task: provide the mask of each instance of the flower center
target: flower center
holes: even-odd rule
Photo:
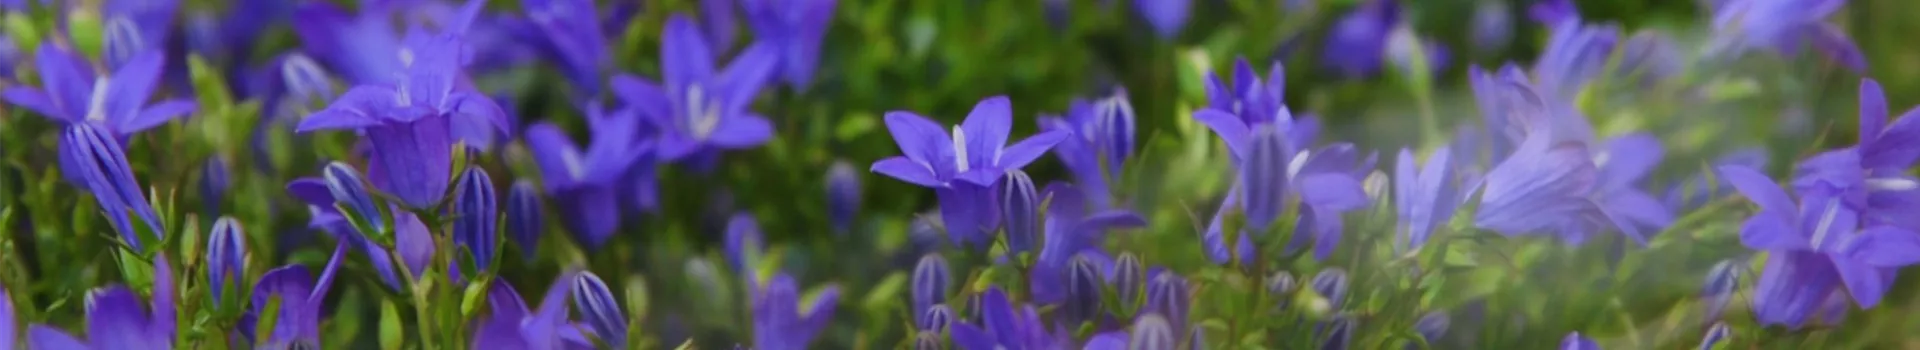
[[[952,146],[955,155],[958,172],[965,172],[970,170],[969,154],[966,147],[967,143],[966,134],[960,126],[957,125],[952,127]]]
[[[1871,178],[1866,180],[1866,184],[1869,190],[1874,191],[1902,191],[1913,190],[1920,187],[1920,183],[1910,179],[1893,177],[1887,178]]]
[[[688,128],[695,138],[702,140],[706,139],[716,130],[719,123],[719,105],[711,100],[701,85],[696,84],[688,87],[686,95],[687,116],[689,120]]]

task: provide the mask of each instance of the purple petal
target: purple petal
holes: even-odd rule
[[[1834,25],[1823,23],[1812,29],[1811,37],[1813,46],[1821,53],[1829,59],[1857,73],[1863,73],[1869,68],[1862,50]]]
[[[154,89],[165,60],[159,51],[153,50],[138,54],[114,72],[107,81],[103,111],[88,111],[92,113],[104,113],[113,123],[123,125],[130,123],[139,109],[148,100]]]
[[[1870,168],[1904,168],[1912,166],[1916,159],[1920,159],[1920,106],[1900,114],[1898,119],[1888,126],[1869,142],[1865,135],[1862,136],[1861,165]]]
[[[986,331],[966,323],[955,323],[950,326],[950,336],[955,346],[964,350],[995,350],[998,344]]]
[[[1582,336],[1577,332],[1573,332],[1564,337],[1558,348],[1560,350],[1601,350],[1598,344],[1592,339]],[[1538,8],[1539,4],[1534,7]]]
[[[773,125],[766,118],[756,115],[747,114],[737,116],[723,122],[719,129],[711,135],[708,141],[717,146],[723,148],[741,149],[756,147],[764,144],[774,137]]]
[[[1798,212],[1798,207],[1792,200],[1773,180],[1753,169],[1742,166],[1722,166],[1717,168],[1721,179],[1732,186],[1760,207],[1763,212],[1771,212],[1783,214]]]
[[[1879,136],[1886,124],[1889,112],[1883,89],[1873,78],[1863,78],[1858,90],[1859,133],[1858,140],[1861,144],[1871,144]]]
[[[577,242],[590,249],[597,249],[611,239],[621,220],[617,196],[611,189],[600,186],[590,186],[561,191],[557,193],[556,204],[560,207],[563,223],[572,233]]]
[[[938,178],[949,178],[957,174],[953,142],[942,128],[927,118],[912,113],[896,111],[885,114],[885,121],[892,136],[904,156],[917,162],[929,165]]]
[[[1006,170],[1020,169],[1043,155],[1048,150],[1065,140],[1070,134],[1065,131],[1056,130],[1035,135],[1007,147],[1001,151],[996,166]]]
[[[569,184],[581,177],[585,167],[584,160],[572,141],[557,126],[544,122],[529,127],[523,136],[525,141],[541,171],[542,176],[550,189]]]
[[[1604,164],[1600,164],[1601,181],[1620,187],[1630,186],[1648,174],[1661,160],[1663,151],[1659,140],[1647,133],[1633,133],[1617,137],[1608,141],[1604,153],[1600,157],[1605,159]]]
[[[954,182],[943,188],[936,188],[935,193],[940,205],[940,214],[951,239],[957,243],[964,244],[983,243],[998,225],[996,203],[991,188],[962,182]]]
[[[1609,194],[1601,205],[1608,215],[1615,215],[1629,222],[1628,228],[1622,228],[1621,232],[1631,232],[1643,228],[1657,232],[1672,224],[1675,219],[1672,213],[1663,202],[1642,191],[1636,190],[1628,190]],[[1637,241],[1644,241],[1643,237],[1635,237]]]
[[[655,83],[647,79],[625,74],[615,76],[611,79],[610,85],[615,94],[622,100],[626,107],[640,109],[648,118],[665,118],[669,116],[670,99],[663,89]]]
[[[990,167],[1000,164],[1002,149],[1006,145],[1011,128],[1012,109],[1010,99],[1005,96],[994,96],[981,101],[977,104],[962,123],[961,128],[963,133],[968,163],[974,167]],[[1028,159],[1036,158],[1047,148],[1043,148],[1033,153]],[[1050,147],[1052,142],[1045,145]],[[1057,139],[1052,143],[1058,143]]]
[[[1339,211],[1356,209],[1366,206],[1369,200],[1361,183],[1357,180],[1345,174],[1313,174],[1302,178],[1300,193],[1303,202],[1316,208]]]
[[[721,107],[729,111],[737,111],[744,110],[772,77],[779,61],[772,47],[762,44],[754,44],[737,55],[720,74],[717,88],[722,89],[722,93],[727,94],[724,98],[727,104]]]
[[[981,295],[979,301],[980,313],[984,327],[996,338],[1007,339],[1015,338],[1021,332],[1020,323],[1013,305],[1009,299],[1007,294],[998,288],[990,288]]]
[[[1805,237],[1794,231],[1794,225],[1778,213],[1765,210],[1744,222],[1740,234],[1741,242],[1749,248],[1761,250],[1802,250],[1810,248]]]
[[[44,350],[89,350],[88,346],[69,334],[47,325],[36,324],[29,327],[28,332],[28,340],[29,348]]]
[[[1891,286],[1889,282],[1876,267],[1850,259],[1842,257],[1835,257],[1832,261],[1834,267],[1844,283],[1848,291],[1858,305],[1863,309],[1871,309],[1878,304]]]
[[[1592,190],[1596,171],[1585,148],[1576,144],[1565,144],[1549,149],[1541,135],[1535,135],[1520,147],[1519,151],[1488,172],[1480,207],[1473,220],[1477,226],[1511,236],[1537,232],[1551,228],[1564,226],[1567,221],[1576,219],[1592,206],[1586,196]]]
[[[123,135],[137,133],[166,123],[180,116],[192,113],[197,107],[197,103],[186,100],[168,100],[160,103],[141,111],[119,126],[117,131]]]
[[[925,165],[901,156],[896,156],[880,160],[873,164],[870,170],[899,180],[927,187],[938,187],[944,184],[936,178],[931,169]]]
[[[1873,267],[1900,267],[1920,263],[1920,234],[1889,226],[1879,226],[1865,230],[1845,244],[1842,253],[1845,257]]]
[[[674,14],[668,20],[662,34],[662,70],[667,89],[679,89],[703,80],[714,74],[714,55],[692,20],[684,15]]]
[[[323,110],[304,118],[296,129],[299,133],[319,130],[354,129],[376,126],[383,122],[382,113],[398,107],[397,92],[390,88],[372,85],[361,85],[350,90]]]
[[[1794,328],[1800,327],[1828,298],[1839,286],[1838,278],[1830,260],[1824,254],[1776,251],[1770,254],[1761,277],[1754,289],[1754,307],[1757,318],[1764,324],[1779,324]]]
[[[89,110],[95,82],[95,74],[84,58],[57,45],[42,45],[36,54],[36,64],[45,92],[53,97],[53,105],[65,112],[52,117],[67,119],[70,123],[84,120]]]
[[[1206,109],[1194,112],[1194,118],[1209,128],[1224,141],[1232,155],[1238,160],[1246,153],[1245,149],[1250,142],[1251,132],[1247,125],[1234,115],[1216,109]]]
[[[418,217],[404,211],[395,211],[395,248],[400,256],[401,260],[416,279],[424,277],[427,265],[434,255],[435,247],[433,235],[427,225]]]
[[[373,149],[370,168],[370,176],[375,184],[387,184],[385,191],[393,194],[409,207],[419,209],[431,208],[440,202],[447,189],[451,174],[451,143],[447,118],[435,116],[407,123],[385,125],[366,129],[366,137]]]
[[[16,331],[18,328],[11,299],[4,286],[0,286],[0,344],[10,347],[18,343]]]
[[[145,330],[149,321],[146,308],[134,292],[122,286],[116,285],[92,291],[87,298],[87,330],[91,347],[102,349],[135,349],[146,348],[153,340],[139,330]]]
[[[151,323],[147,329],[151,332],[150,340],[162,343],[170,342],[174,337],[176,329],[176,296],[178,292],[172,266],[164,254],[155,254],[154,259],[154,283],[150,292],[152,317]]]

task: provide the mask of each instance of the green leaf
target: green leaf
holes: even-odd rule
[[[460,311],[462,316],[470,318],[476,311],[481,302],[487,298],[488,288],[491,284],[492,275],[483,273],[479,277],[467,284],[467,286],[463,294]]]
[[[256,335],[268,335],[272,334],[276,326],[277,320],[281,314],[282,300],[278,295],[271,295],[268,299],[267,305],[263,307],[254,327]]]
[[[403,344],[404,336],[404,327],[396,307],[390,300],[383,300],[381,303],[381,310],[379,338],[380,347],[383,349],[400,349]]]
[[[907,278],[903,272],[897,271],[886,276],[872,287],[861,303],[864,310],[884,310],[899,303],[900,291],[906,283]]]

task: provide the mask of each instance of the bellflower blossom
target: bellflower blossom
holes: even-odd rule
[[[474,88],[463,71],[481,57],[473,50],[499,47],[484,30],[470,30],[479,19],[485,0],[469,0],[459,8],[447,8],[436,2],[419,4],[390,2],[368,4],[356,18],[328,2],[305,3],[298,10],[293,24],[307,54],[319,60],[360,89],[364,87],[379,87],[384,89],[363,92],[357,97],[351,89],[331,106],[373,115],[360,123],[378,125],[422,121],[426,124],[445,124],[445,127],[420,128],[449,130],[430,134],[423,130],[415,136],[462,141],[481,150],[492,148],[497,134],[507,129],[503,110]],[[389,135],[381,135],[366,125],[326,126],[330,129],[361,129],[379,149],[390,148],[377,143]],[[426,14],[408,17],[413,23],[403,35],[393,25],[395,16],[409,14],[416,6]],[[419,194],[402,194],[410,206],[417,204]],[[444,178],[450,175],[438,167],[423,167]],[[392,100],[397,102],[350,101],[355,98]],[[428,31],[421,21],[436,24],[437,31]],[[314,130],[304,120],[299,128],[302,132]],[[423,156],[434,156],[431,148]],[[439,189],[444,190],[445,180],[441,180]],[[391,158],[375,154],[376,159]]]
[[[78,124],[67,128],[60,140],[60,153],[61,169],[71,181],[91,193],[115,230],[127,245],[140,250],[146,238],[133,228],[129,215],[136,217],[146,224],[148,231],[157,239],[164,239],[166,232],[158,214],[145,197],[145,193],[135,177],[120,142],[114,139],[102,128],[89,124]]]
[[[791,88],[797,90],[805,90],[813,81],[814,73],[817,68],[823,40],[833,18],[839,0],[740,0],[740,4],[759,41],[774,46],[778,54],[777,76]]]
[[[602,30],[602,21],[592,0],[535,0],[524,2],[527,19],[537,33],[537,38],[530,38],[551,61],[555,62],[576,90],[587,96],[598,95],[604,83],[601,79],[611,66],[611,55],[608,50],[607,33]]]
[[[1920,180],[1906,173],[1920,158],[1920,107],[1909,109],[1896,120],[1888,121],[1889,110],[1880,85],[1871,79],[1863,79],[1859,91],[1859,145],[1821,153],[1808,159],[1798,166],[1792,185],[1795,191],[1802,193],[1816,192],[1841,197],[1849,208],[1861,214],[1868,225],[1894,225],[1910,231],[1920,232],[1920,218],[1909,214],[1920,208]]]
[[[1799,204],[1764,174],[1748,168],[1731,166],[1719,168],[1720,176],[1761,208],[1740,229],[1741,242],[1748,247],[1769,252],[1766,266],[1755,288],[1755,312],[1762,324],[1778,324],[1797,329],[1842,287],[1862,309],[1876,306],[1894,283],[1892,269],[1920,263],[1920,257],[1911,253],[1920,249],[1920,234],[1891,225],[1862,225],[1862,216],[1848,204],[1844,194],[1833,191],[1799,191]]]
[[[1656,232],[1672,221],[1672,214],[1660,202],[1636,188],[1637,183],[1661,157],[1658,142],[1644,135],[1631,134],[1610,140],[1605,145],[1595,144],[1592,128],[1574,108],[1555,95],[1540,93],[1517,68],[1508,65],[1495,75],[1474,70],[1475,93],[1494,139],[1497,158],[1503,145],[1520,144],[1485,175],[1485,187],[1475,219],[1476,226],[1510,236],[1552,232],[1568,244],[1579,244],[1595,232],[1611,226],[1636,243],[1645,244],[1647,230]]]
[[[765,285],[755,287],[752,298],[754,348],[761,350],[794,350],[805,349],[827,325],[834,313],[834,308],[839,300],[840,292],[837,286],[827,286],[816,295],[811,302],[803,306],[800,302],[800,295],[793,278],[785,274],[773,276]]]
[[[1048,304],[1060,302],[1065,297],[1069,263],[1074,256],[1088,255],[1100,266],[1110,266],[1112,259],[1100,249],[1099,243],[1109,229],[1120,228],[1143,227],[1147,224],[1143,217],[1130,211],[1113,209],[1099,210],[1090,208],[1076,188],[1070,185],[1056,182],[1048,185],[1043,196],[1050,199],[1044,225],[1045,237],[1031,274],[1031,297],[1035,303]],[[1102,267],[1102,271],[1112,270]]]
[[[1330,29],[1321,60],[1330,69],[1343,76],[1353,78],[1371,76],[1381,69],[1390,32],[1401,20],[1401,10],[1397,0],[1368,0],[1338,20]]]
[[[261,347],[272,348],[318,348],[322,347],[320,326],[323,318],[324,301],[348,247],[348,242],[342,241],[337,246],[317,280],[306,267],[299,265],[281,267],[268,272],[255,284],[250,308],[239,323],[243,333]],[[256,324],[270,301],[276,299],[280,303],[271,334],[254,334],[251,325]]]
[[[1210,259],[1218,263],[1228,263],[1234,255],[1229,255],[1222,224],[1228,209],[1235,205],[1245,210],[1248,226],[1243,228],[1238,241],[1233,244],[1241,257],[1251,257],[1252,247],[1248,232],[1259,233],[1274,221],[1286,201],[1298,200],[1300,204],[1300,217],[1288,249],[1294,249],[1312,239],[1315,259],[1324,259],[1337,247],[1343,227],[1342,213],[1364,207],[1370,202],[1360,180],[1374,163],[1372,156],[1362,160],[1351,144],[1337,144],[1315,150],[1305,150],[1287,157],[1286,141],[1272,125],[1261,125],[1253,137],[1256,142],[1241,165],[1244,169],[1272,169],[1268,171],[1243,172],[1202,236],[1202,242]],[[1278,172],[1283,174],[1261,175],[1267,172]]]
[[[620,197],[620,189],[630,171],[650,171],[649,162],[653,149],[651,143],[640,140],[637,134],[641,132],[640,119],[629,110],[607,112],[597,108],[587,108],[586,119],[592,131],[592,140],[583,153],[557,126],[545,123],[534,124],[525,132],[525,139],[539,167],[546,189],[562,218],[562,222],[582,245],[591,249],[602,246],[619,226],[623,212]],[[649,182],[635,185],[650,187],[654,185]]]
[[[157,90],[165,59],[159,51],[148,51],[135,54],[110,74],[98,75],[83,57],[67,48],[51,42],[40,46],[35,55],[35,67],[42,83],[41,89],[17,85],[8,86],[2,93],[6,102],[35,112],[55,122],[66,125],[89,124],[103,129],[121,141],[134,134],[163,124],[195,110],[196,104],[188,99],[169,99],[150,105],[146,103]]]
[[[1848,2],[1844,0],[1725,0],[1711,2],[1712,22],[1714,34],[1711,44],[1715,53],[1738,54],[1753,50],[1769,50],[1784,57],[1795,57],[1809,46],[1827,58],[1858,73],[1868,68],[1863,53],[1838,26],[1824,21]]]
[[[401,50],[405,71],[391,84],[365,84],[354,87],[325,109],[304,118],[296,129],[301,133],[324,130],[358,130],[371,146],[371,182],[396,196],[408,208],[427,209],[439,205],[447,191],[451,176],[452,148],[455,144],[453,119],[485,121],[498,130],[507,130],[503,111],[488,97],[456,83],[465,64],[462,54],[466,47],[459,34],[426,34],[416,30],[407,38],[407,46]]]
[[[951,136],[931,120],[911,112],[901,111],[890,112],[884,117],[890,132],[904,155],[891,157],[873,163],[870,170],[906,182],[935,189],[950,238],[957,243],[977,244],[986,242],[997,223],[992,188],[1006,171],[1020,169],[1066,138],[1067,133],[1059,131],[1043,132],[1008,146],[1007,141],[1011,127],[1012,109],[1010,100],[1003,96],[981,100],[961,125],[952,128]]]
[[[173,30],[174,17],[179,13],[179,0],[106,0],[100,7],[107,38],[107,47],[102,54],[107,67],[118,69],[133,61],[128,60],[141,52],[158,52],[163,51]],[[116,46],[124,47],[116,50]]]
[[[734,150],[758,147],[774,136],[773,124],[764,117],[747,110],[754,97],[773,73],[777,57],[770,46],[756,45],[743,51],[723,69],[716,70],[714,52],[690,19],[683,15],[675,15],[668,19],[662,37],[662,56],[663,85],[632,76],[616,76],[612,82],[613,91],[630,107],[640,110],[660,132],[658,154],[663,161],[693,160],[705,163],[719,150]]]
[[[950,336],[956,348],[966,350],[1023,349],[1053,349],[1066,347],[1071,341],[1069,330],[1057,327],[1051,329],[1041,320],[1036,309],[1032,306],[1014,304],[1006,293],[998,287],[991,287],[980,295],[976,303],[978,319],[973,323],[955,323],[950,326]]]
[[[1272,125],[1284,135],[1290,150],[1302,150],[1311,145],[1319,130],[1318,120],[1303,117],[1296,119],[1285,104],[1285,69],[1278,61],[1273,63],[1265,80],[1257,76],[1252,66],[1243,58],[1236,61],[1233,73],[1233,85],[1228,85],[1216,75],[1208,75],[1206,87],[1208,106],[1194,113],[1194,118],[1206,126],[1224,141],[1236,161],[1241,161],[1251,147],[1253,130],[1262,125]]]
[[[1123,173],[1123,166],[1133,153],[1136,130],[1135,112],[1123,89],[1118,89],[1110,95],[1092,101],[1076,100],[1071,103],[1066,115],[1059,117],[1041,117],[1039,121],[1041,131],[1061,130],[1072,134],[1054,146],[1053,153],[1073,173],[1076,186],[1084,189],[1085,199],[1097,209],[1105,209],[1113,206],[1113,193],[1110,182],[1119,181]]]
[[[1574,100],[1591,80],[1603,73],[1620,40],[1621,33],[1618,26],[1610,24],[1589,25],[1582,23],[1576,16],[1551,27],[1547,46],[1533,66],[1533,74],[1539,88],[1546,93],[1568,101]]]
[[[1403,149],[1399,154],[1394,174],[1394,196],[1399,222],[1397,229],[1407,240],[1406,247],[1410,249],[1422,246],[1435,230],[1450,221],[1463,198],[1471,189],[1462,189],[1451,159],[1450,150],[1443,148],[1430,155],[1426,163],[1417,172],[1413,154],[1410,150]]]
[[[489,308],[491,314],[481,319],[473,340],[474,348],[490,347],[528,349],[590,349],[593,345],[580,330],[584,327],[568,322],[570,281],[576,280],[575,272],[563,274],[551,284],[541,299],[537,309],[530,310],[525,302],[507,281],[500,279],[493,280],[487,295]]]
[[[134,291],[122,285],[112,285],[89,292],[86,297],[86,333],[88,340],[84,342],[54,327],[43,324],[33,324],[27,330],[27,343],[31,349],[107,349],[160,350],[173,348],[176,330],[175,300],[176,290],[171,266],[164,256],[156,256],[153,267],[154,277],[150,305],[144,305]]]
[[[335,197],[329,190],[325,181],[318,178],[301,178],[288,183],[285,188],[289,194],[307,204],[311,216],[308,227],[318,229],[339,240],[344,241],[356,251],[366,255],[375,272],[388,287],[397,289],[401,288],[397,275],[393,268],[391,256],[387,250],[355,228],[338,209]]]

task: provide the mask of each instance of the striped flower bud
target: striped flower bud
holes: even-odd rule
[[[511,188],[507,205],[507,235],[521,247],[522,255],[529,257],[533,256],[536,251],[541,234],[544,230],[544,219],[538,190],[532,182],[523,179],[515,181]]]
[[[606,283],[591,272],[583,272],[576,278],[572,293],[572,303],[579,312],[593,335],[598,339],[616,348],[625,348],[627,320]]]
[[[916,320],[918,326],[921,331],[926,332],[938,333],[945,331],[952,322],[955,316],[952,309],[943,304],[937,304],[928,308],[925,313],[918,316]]]
[[[1287,195],[1288,171],[1293,153],[1289,149],[1284,133],[1270,125],[1261,125],[1253,132],[1252,145],[1247,154],[1247,158],[1241,164],[1240,176],[1244,184],[1243,207],[1248,231],[1257,234],[1263,232],[1279,217]]]
[[[455,242],[466,249],[472,256],[478,269],[485,270],[490,267],[497,248],[498,201],[495,189],[491,179],[485,170],[479,167],[469,167],[460,177],[453,208],[455,219],[453,226]]]
[[[1066,288],[1066,299],[1064,307],[1066,319],[1070,327],[1076,326],[1082,322],[1094,320],[1095,316],[1099,315],[1101,300],[1102,287],[1105,283],[1102,279],[1103,275],[1096,265],[1084,255],[1077,255],[1070,260]]]
[[[226,292],[239,291],[246,286],[244,258],[246,251],[244,231],[236,219],[224,216],[216,220],[210,232],[206,254],[209,282],[214,300],[218,303],[223,299]]]
[[[1144,312],[1160,314],[1174,324],[1186,324],[1189,306],[1189,294],[1185,280],[1173,272],[1163,271],[1154,276],[1149,282],[1147,290],[1147,306]]]
[[[951,283],[951,276],[948,263],[939,253],[929,253],[921,258],[916,265],[912,274],[911,297],[913,312],[917,315],[926,313],[931,305],[940,304],[946,300]]]
[[[1116,290],[1117,301],[1123,310],[1130,313],[1140,305],[1145,294],[1146,270],[1138,256],[1130,252],[1119,254],[1114,266],[1114,279],[1112,283]]]
[[[852,228],[861,203],[861,185],[858,172],[849,164],[844,161],[836,161],[830,166],[827,177],[828,216],[833,228],[837,232],[846,232]]]
[[[1343,304],[1344,299],[1347,295],[1349,283],[1347,274],[1343,270],[1336,268],[1331,268],[1322,271],[1314,277],[1311,283],[1313,289],[1317,293],[1328,300],[1329,305],[1337,309]]]
[[[323,172],[326,185],[343,214],[356,221],[356,225],[366,225],[363,229],[371,230],[365,234],[376,235],[386,233],[385,222],[373,196],[369,191],[359,171],[345,163],[336,161],[327,165]]]
[[[1006,234],[1006,241],[1011,254],[1029,253],[1034,251],[1040,230],[1039,208],[1040,202],[1039,193],[1032,180],[1025,172],[1016,169],[1008,171],[1002,184],[1002,193],[1000,205]]]
[[[1166,318],[1158,314],[1149,313],[1136,319],[1131,328],[1127,345],[1127,350],[1175,350],[1178,342],[1173,327]]]

